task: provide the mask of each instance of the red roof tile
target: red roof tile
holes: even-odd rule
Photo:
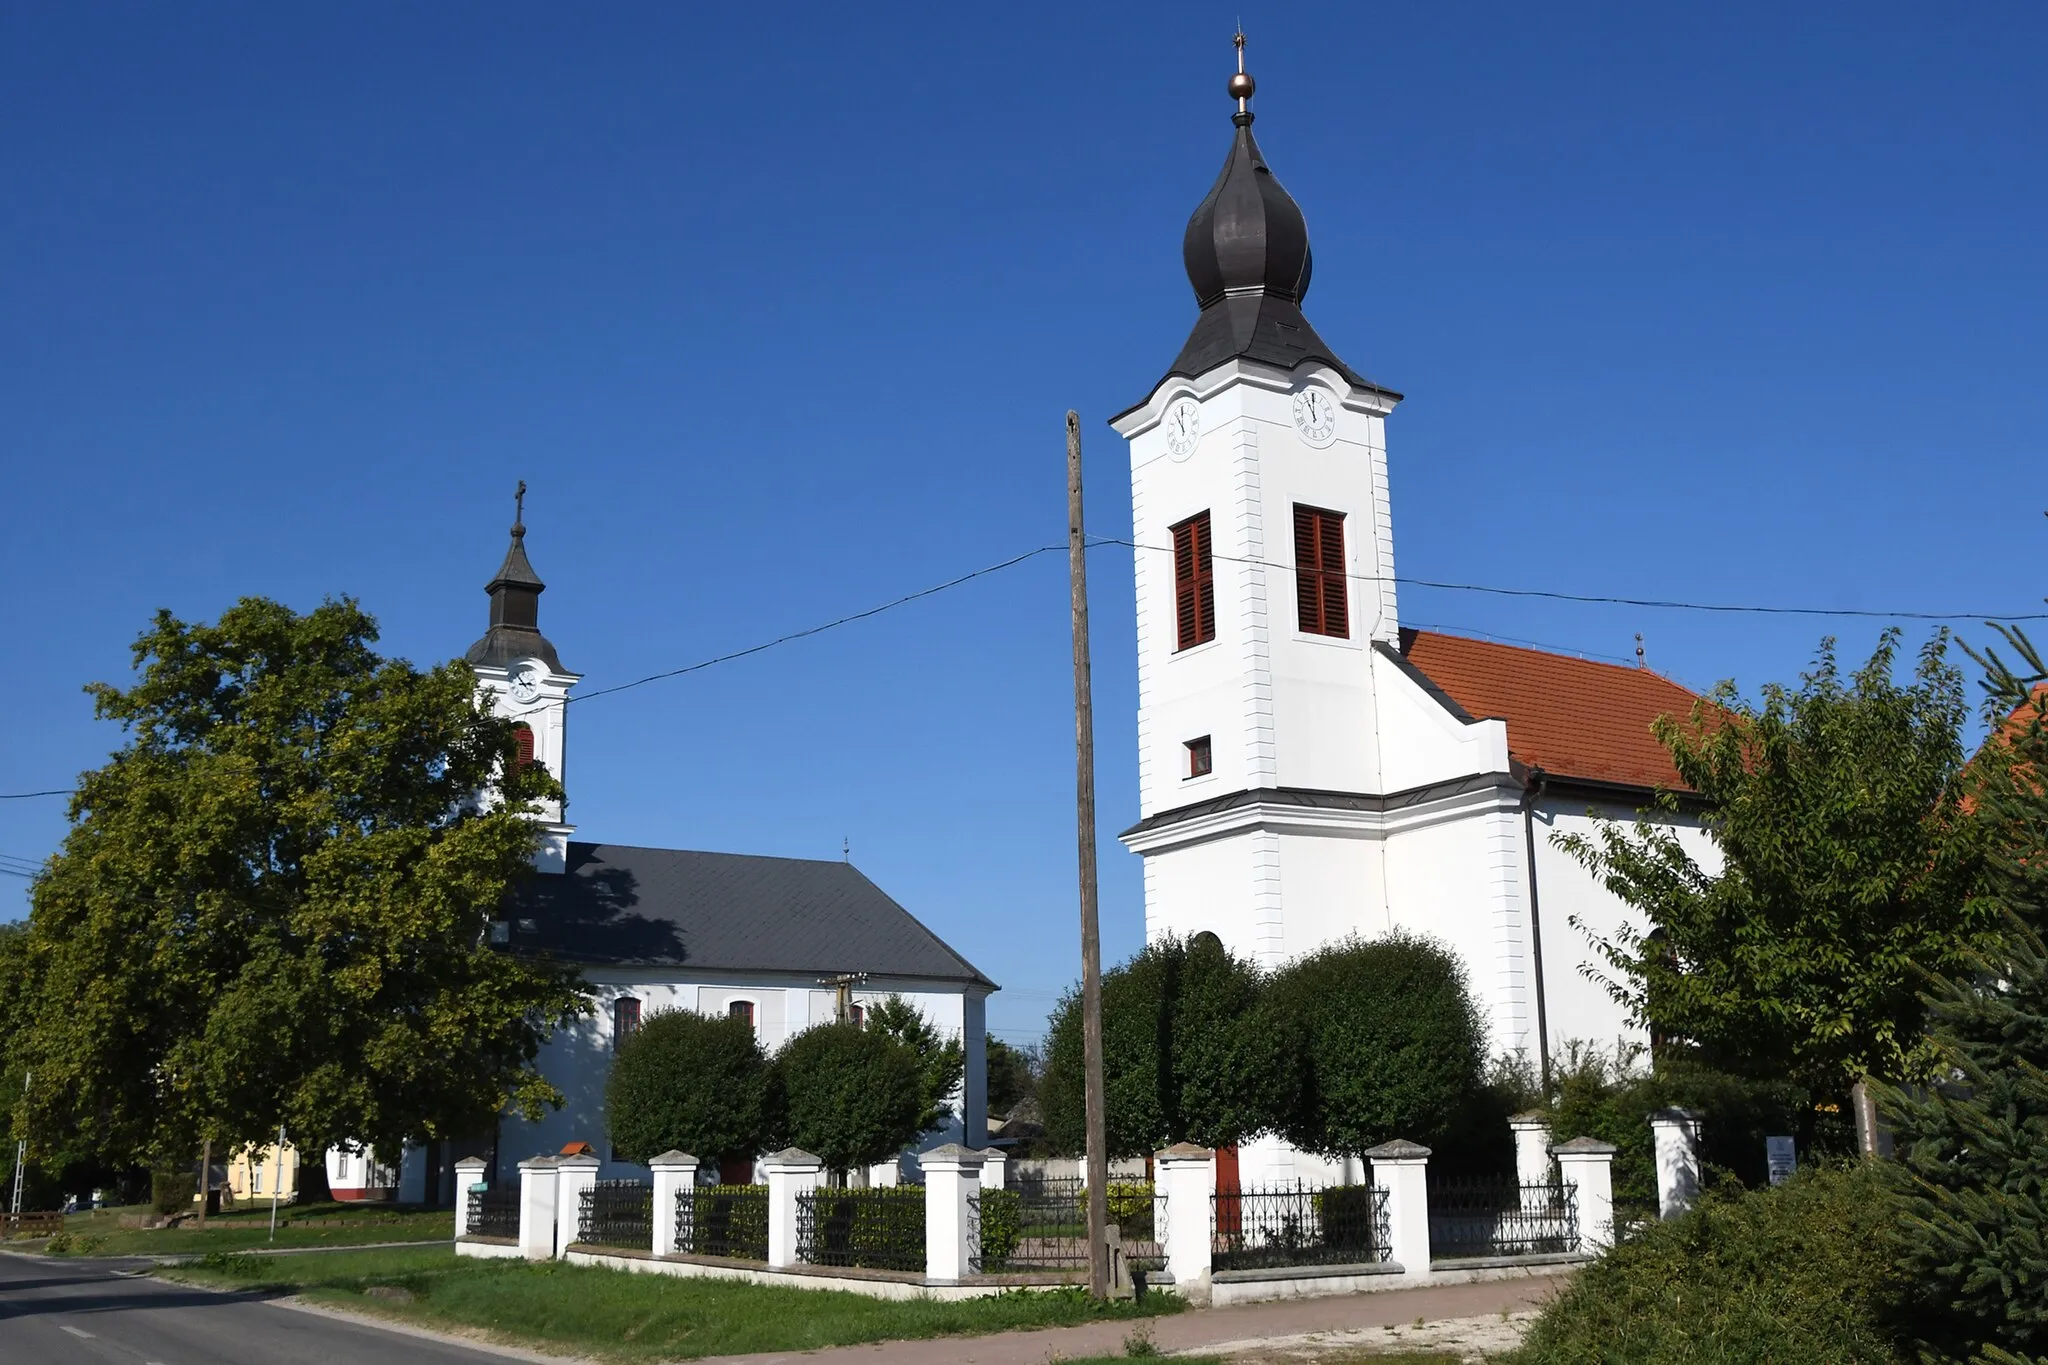
[[[1401,647],[1406,658],[1461,707],[1475,717],[1505,719],[1511,757],[1556,776],[1651,788],[1684,789],[1667,751],[1650,733],[1658,715],[1688,716],[1697,695],[1648,669],[1604,663],[1438,632],[1402,630]]]

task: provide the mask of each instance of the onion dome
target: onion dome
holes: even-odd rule
[[[1243,69],[1243,35],[1237,36],[1239,71],[1229,79],[1228,92],[1239,105],[1232,119],[1236,132],[1220,175],[1190,219],[1183,240],[1183,264],[1201,310],[1189,338],[1167,374],[1195,377],[1239,356],[1291,370],[1309,359],[1324,362],[1360,388],[1379,389],[1346,366],[1308,323],[1300,308],[1311,280],[1313,262],[1304,214],[1270,169],[1251,131],[1255,116],[1248,106],[1256,84]]]
[[[473,666],[503,666],[529,658],[539,658],[557,673],[563,671],[554,646],[541,633],[537,624],[538,597],[546,588],[533,569],[524,548],[523,502],[526,486],[523,480],[518,484],[510,547],[496,575],[485,588],[491,600],[487,634],[469,648],[464,659]]]

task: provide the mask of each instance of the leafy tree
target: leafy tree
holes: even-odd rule
[[[965,1055],[959,1039],[944,1036],[919,1010],[900,995],[893,994],[867,1011],[867,1027],[896,1039],[916,1053],[922,1077],[924,1105],[920,1132],[929,1132],[944,1126],[954,1115],[952,1098],[965,1076]]]
[[[927,1090],[924,1070],[917,1052],[894,1036],[847,1021],[816,1025],[792,1037],[775,1057],[775,1068],[786,1105],[787,1140],[821,1158],[833,1171],[851,1171],[891,1158],[922,1136]]]
[[[1470,1102],[1484,1091],[1485,1027],[1468,991],[1461,964],[1449,950],[1431,940],[1397,932],[1374,940],[1349,939],[1297,960],[1277,974],[1271,987],[1282,1027],[1303,1061],[1296,1098],[1280,1123],[1281,1134],[1300,1148],[1329,1155],[1355,1155],[1396,1137],[1436,1146],[1460,1131]]]
[[[1014,1047],[991,1035],[985,1039],[986,1089],[988,1110],[993,1115],[1008,1115],[1017,1104],[1035,1095],[1037,1087],[1037,1059],[1034,1049]]]
[[[1899,634],[1886,631],[1867,664],[1844,679],[1829,640],[1797,690],[1768,685],[1760,705],[1749,705],[1725,682],[1684,721],[1664,716],[1654,726],[1685,784],[1705,801],[1704,822],[1722,857],[1718,870],[1698,862],[1668,827],[1645,820],[1558,840],[1655,929],[1592,940],[1611,970],[1609,989],[1653,1035],[1696,1043],[1706,1064],[1737,1074],[1790,1079],[1820,1096],[1840,1096],[1866,1074],[1904,1079],[1924,1074],[1928,1060],[1916,971],[1952,969],[1992,921],[1969,896],[1982,871],[1981,840],[1963,811],[1962,682],[1940,633],[1922,650],[1910,685],[1893,681]]]
[[[219,1151],[269,1140],[282,1120],[302,1149],[353,1137],[393,1151],[403,1139],[460,1135],[488,1125],[506,1103],[532,1117],[560,1098],[532,1064],[549,1027],[588,1009],[572,970],[492,950],[487,930],[536,847],[529,803],[558,789],[542,769],[515,764],[513,727],[480,709],[473,675],[459,663],[425,671],[375,652],[376,623],[349,599],[304,614],[252,597],[209,626],[159,614],[134,645],[135,683],[89,687],[99,716],[122,724],[128,739],[103,768],[82,775],[63,848],[34,884],[27,945],[19,954],[9,1063],[34,1069],[35,1088],[15,1105],[15,1129],[117,1160],[180,1164],[206,1139]]]
[[[1994,846],[1983,901],[2003,915],[2008,929],[2001,943],[1972,955],[1932,984],[1929,1022],[1942,1078],[1932,1086],[1880,1091],[1902,1159],[1887,1171],[1907,1202],[1902,1263],[1920,1292],[1911,1320],[1924,1343],[1938,1353],[2004,1362],[2048,1357],[2048,951],[2037,928],[2048,921],[2048,789],[2048,692],[2039,688],[2048,671],[2024,635],[2009,634],[2026,675],[1986,651],[1991,738],[1972,766],[1974,811]]]
[[[682,1150],[712,1161],[729,1152],[764,1152],[777,1144],[780,1097],[769,1060],[748,1020],[724,1015],[709,1016],[683,1009],[653,1012],[617,1050],[607,1082],[606,1103],[611,1139],[623,1158],[641,1163],[670,1150]]]
[[[1164,938],[1104,974],[1102,994],[1107,1139],[1110,1157],[1140,1156],[1182,1140],[1213,1146],[1234,1145],[1272,1127],[1292,1081],[1291,1053],[1267,1012],[1260,975],[1252,965],[1231,955],[1212,933],[1190,939]],[[1063,996],[1050,1021],[1045,1073],[1039,1090],[1051,1146],[1076,1152],[1085,1148],[1083,1047],[1080,999],[1077,987]]]

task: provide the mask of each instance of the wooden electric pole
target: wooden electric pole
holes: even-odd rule
[[[1083,1015],[1087,1223],[1090,1293],[1099,1300],[1107,1297],[1111,1288],[1107,1226],[1107,1164],[1098,908],[1091,667],[1090,662],[1079,414],[1070,410],[1066,415],[1070,565],[1077,756],[1077,822],[1083,965],[1082,1011]]]

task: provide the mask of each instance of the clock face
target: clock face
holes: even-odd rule
[[[1336,420],[1336,405],[1331,395],[1324,389],[1310,384],[1295,395],[1292,405],[1293,421],[1302,438],[1309,444],[1318,448],[1328,446],[1334,439]]]
[[[539,667],[529,661],[515,665],[509,672],[509,689],[513,700],[522,703],[530,703],[539,696],[541,675]]]
[[[1165,429],[1169,455],[1177,461],[1186,459],[1193,451],[1199,438],[1200,418],[1200,406],[1194,399],[1185,397],[1175,401],[1168,409],[1162,424]]]

